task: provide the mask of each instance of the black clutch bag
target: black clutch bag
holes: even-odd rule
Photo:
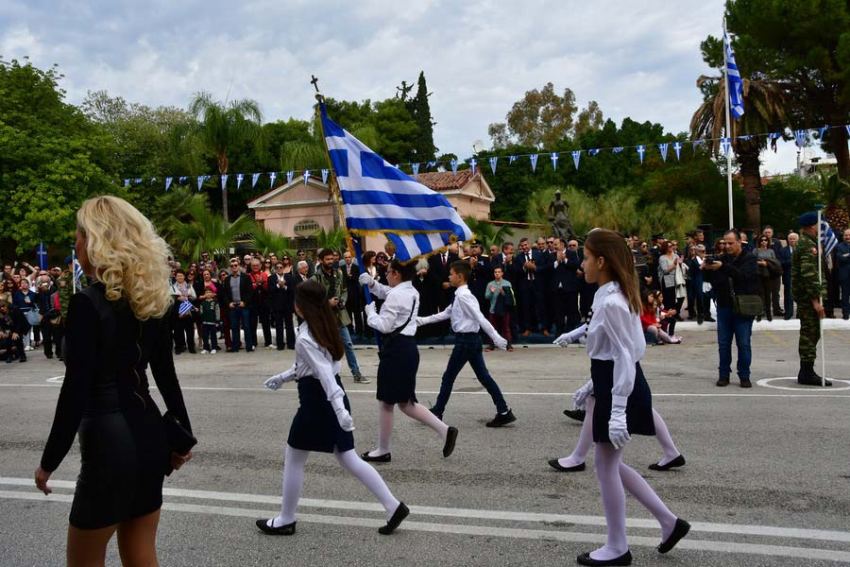
[[[197,443],[197,439],[184,427],[176,416],[169,411],[163,417],[165,425],[167,440],[171,451],[180,455],[184,455],[190,451]]]

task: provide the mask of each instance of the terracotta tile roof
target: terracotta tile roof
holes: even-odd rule
[[[416,179],[421,183],[433,190],[438,191],[458,190],[462,188],[470,182],[473,177],[471,169],[460,170],[455,174],[451,172],[430,172],[420,173]],[[480,175],[480,171],[476,170],[476,176]]]

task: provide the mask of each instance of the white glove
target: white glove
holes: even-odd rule
[[[343,431],[350,432],[355,429],[352,417],[348,410],[344,407],[343,398],[339,397],[331,401],[332,406],[339,424]]]
[[[378,313],[376,311],[376,307],[374,302],[365,305],[365,312],[368,319],[368,316]]]
[[[622,449],[630,440],[630,436],[627,429],[626,408],[627,398],[620,396],[613,396],[611,413],[608,424],[609,434],[609,439],[616,450]]]
[[[374,280],[368,272],[365,272],[360,275],[358,280],[360,285],[364,285],[370,287],[374,285]]]
[[[593,392],[593,385],[592,380],[588,380],[585,384],[576,391],[572,396],[574,408],[580,410],[585,410],[586,400]]]
[[[497,337],[493,342],[496,347],[501,350],[505,350],[507,349],[508,341],[502,337]]]
[[[579,327],[567,333],[562,334],[555,339],[552,343],[564,347],[570,344],[580,342],[580,339],[587,333],[587,324],[584,324]]]
[[[263,383],[266,388],[274,391],[280,388],[282,384],[295,379],[296,375],[296,370],[294,366],[284,372],[271,377]]]

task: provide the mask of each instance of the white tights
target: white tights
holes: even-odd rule
[[[284,453],[281,511],[279,515],[269,520],[268,525],[272,527],[278,527],[294,522],[296,509],[303,489],[305,465],[310,452],[293,448],[287,444]],[[385,510],[388,521],[399,506],[399,501],[395,498],[378,472],[371,466],[360,458],[353,449],[341,453],[336,449],[333,454],[342,467],[352,474],[365,485],[380,502]]]
[[[659,522],[662,532],[662,541],[667,539],[675,527],[676,517],[661,500],[645,480],[633,469],[622,462],[622,449],[617,450],[609,443],[596,443],[595,464],[608,529],[606,545],[590,553],[592,559],[608,560],[618,557],[627,551],[625,494],[626,490],[641,503]]]
[[[593,414],[595,403],[593,396],[589,396],[586,401],[586,414],[577,444],[570,455],[558,460],[560,465],[566,467],[573,467],[585,462],[587,454],[593,442],[592,428]],[[675,445],[666,424],[660,414],[653,407],[653,419],[656,432],[656,437],[663,451],[663,457],[657,464],[665,465],[681,454]]]
[[[378,447],[368,453],[372,457],[381,456],[391,452],[391,443],[394,415],[394,405],[379,401],[379,426]],[[426,425],[438,433],[441,439],[445,440],[448,432],[448,426],[421,404],[415,402],[397,403],[400,410],[408,416]]]

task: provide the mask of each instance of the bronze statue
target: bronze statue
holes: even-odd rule
[[[569,206],[566,201],[561,200],[561,191],[557,190],[553,201],[551,201],[548,210],[548,218],[551,224],[552,230],[552,234],[556,237],[568,240],[575,238],[571,222],[567,213]]]

